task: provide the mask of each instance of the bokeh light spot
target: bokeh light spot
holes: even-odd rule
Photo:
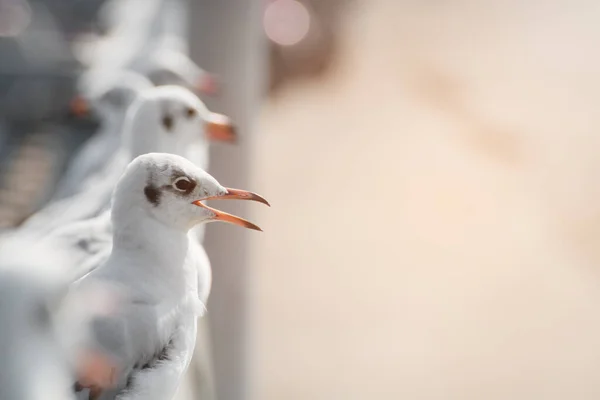
[[[268,38],[279,45],[288,46],[299,43],[308,33],[310,26],[310,14],[303,4],[295,0],[275,0],[269,4],[265,10],[263,22],[265,32]]]
[[[23,0],[0,0],[0,37],[15,36],[19,35],[22,32],[28,27],[31,21],[31,10],[28,3]]]

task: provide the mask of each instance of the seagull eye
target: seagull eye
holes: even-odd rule
[[[184,177],[179,177],[181,178],[177,178],[173,184],[176,189],[184,192],[188,191],[192,189],[194,185],[189,179]]]
[[[197,115],[197,111],[193,108],[189,107],[190,108],[186,108],[185,114],[188,119],[190,119],[196,116]]]

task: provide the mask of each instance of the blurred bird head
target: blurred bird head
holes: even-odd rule
[[[131,105],[140,93],[152,87],[152,83],[142,75],[128,71],[122,71],[102,90],[92,96],[90,100],[92,110],[99,114],[102,118],[109,118],[117,114],[122,119]]]
[[[77,116],[87,116],[92,112],[98,116],[102,121],[113,120],[122,120],[126,112],[129,107],[141,92],[152,87],[152,83],[142,75],[134,72],[125,70],[116,72],[108,71],[110,72],[90,70],[80,78],[79,90],[82,94],[75,97],[71,103],[71,113]],[[103,82],[100,86],[98,82]]]
[[[181,52],[172,50],[162,49],[154,52],[148,64],[145,69],[145,74],[156,86],[171,85],[177,85],[182,86],[200,95],[214,95],[218,93],[219,89],[216,77],[198,66],[185,54]]]
[[[144,217],[135,214],[136,210],[141,211],[143,216],[148,216],[171,228],[186,231],[198,224],[216,221],[226,222],[256,230],[261,230],[257,226],[243,219],[212,208],[204,204],[204,200],[219,199],[232,199],[257,201],[269,205],[265,199],[254,193],[224,187],[213,177],[186,159],[177,155],[160,153],[150,153],[138,157],[130,163],[115,189],[113,200],[113,223],[116,229],[124,220],[139,219]]]
[[[228,117],[211,112],[196,95],[183,87],[175,86],[162,86],[152,88],[141,93],[129,110],[124,131],[126,138],[126,143],[129,147],[133,156],[158,151],[175,154],[186,155],[192,146],[208,153],[208,141],[234,142],[236,138],[235,130]]]

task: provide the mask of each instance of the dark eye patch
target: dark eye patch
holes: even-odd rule
[[[166,115],[164,115],[162,119],[162,124],[165,128],[167,131],[171,131],[173,127],[174,123],[174,117],[168,114]]]
[[[144,189],[144,193],[147,199],[153,206],[157,206],[160,202],[160,198],[161,192],[154,186],[150,184],[148,184]]]
[[[197,111],[193,108],[189,107],[185,109],[185,114],[188,119],[194,118],[197,114]]]

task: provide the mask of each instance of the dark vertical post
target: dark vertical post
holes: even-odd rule
[[[190,5],[190,49],[192,57],[202,68],[219,75],[221,86],[220,96],[206,101],[211,109],[228,115],[236,122],[240,139],[237,146],[217,146],[211,152],[210,172],[220,181],[229,186],[246,187],[251,163],[249,151],[265,85],[266,47],[262,33],[262,10],[264,2],[259,0],[191,0]],[[248,398],[248,379],[247,274],[247,238],[252,232],[226,225],[210,224],[205,243],[213,268],[213,288],[209,304],[209,313],[218,400],[240,400]],[[244,214],[245,205],[238,202],[223,202],[219,206],[232,212]]]

